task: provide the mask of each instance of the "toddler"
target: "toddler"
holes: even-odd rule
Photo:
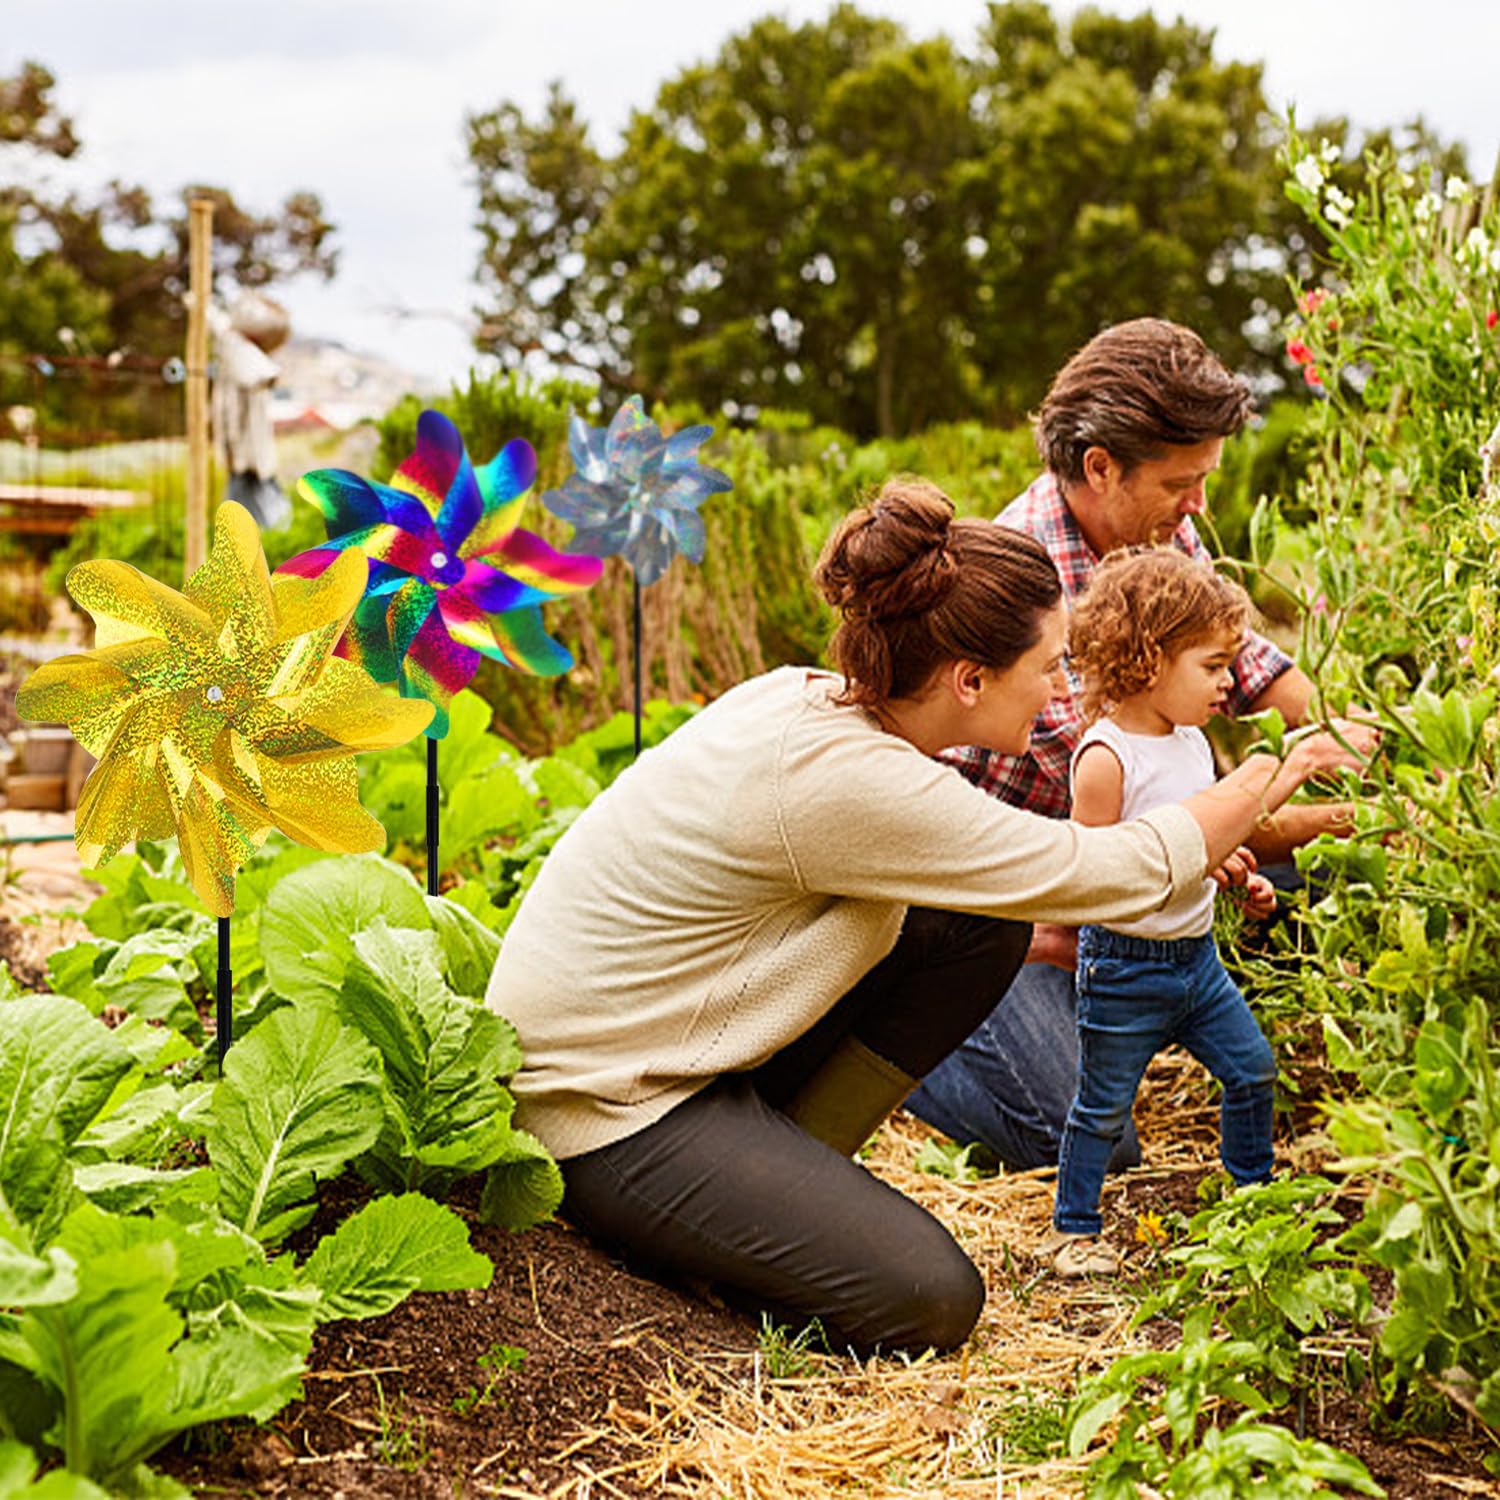
[[[1146,918],[1080,930],[1076,974],[1080,1058],[1079,1083],[1062,1135],[1052,1235],[1043,1249],[1061,1275],[1115,1270],[1118,1257],[1100,1238],[1099,1198],[1107,1162],[1130,1117],[1137,1088],[1151,1057],[1176,1041],[1207,1066],[1222,1085],[1220,1156],[1236,1183],[1263,1181],[1271,1176],[1274,1058],[1244,999],[1219,960],[1211,930],[1216,881],[1245,880],[1247,910],[1260,917],[1274,909],[1275,893],[1243,848],[1227,868]],[[1215,780],[1211,748],[1201,728],[1223,705],[1251,611],[1243,589],[1173,548],[1115,553],[1103,562],[1077,606],[1070,627],[1070,662],[1083,681],[1082,711],[1089,726],[1072,760],[1072,818],[1090,826],[1124,821],[1203,790]]]

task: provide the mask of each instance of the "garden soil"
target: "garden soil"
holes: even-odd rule
[[[488,1290],[416,1296],[385,1318],[335,1324],[319,1331],[302,1397],[265,1425],[225,1423],[189,1434],[154,1460],[199,1495],[460,1500],[482,1496],[586,1500],[677,1495],[745,1500],[818,1500],[825,1496],[1078,1497],[1085,1464],[1061,1455],[1061,1420],[1069,1392],[1124,1351],[1169,1343],[1170,1324],[1128,1325],[1140,1295],[1162,1265],[1149,1216],[1194,1211],[1199,1183],[1214,1169],[1215,1113],[1202,1070],[1177,1053],[1155,1061],[1137,1113],[1148,1164],[1106,1186],[1106,1232],[1127,1253],[1120,1277],[1063,1283],[1030,1255],[1047,1226],[1052,1184],[1043,1171],[957,1181],[915,1166],[933,1131],[900,1113],[878,1135],[865,1165],[943,1219],[984,1273],[990,1294],[976,1334],[962,1352],[939,1359],[852,1361],[803,1347],[793,1330],[766,1330],[715,1299],[645,1279],[558,1221],[516,1235],[477,1223],[472,1195],[454,1201],[496,1271]],[[1357,1454],[1393,1500],[1500,1495],[1500,1485],[1481,1467],[1482,1444],[1461,1426],[1440,1434],[1371,1430],[1364,1393],[1351,1394],[1339,1374],[1342,1350],[1330,1341],[1327,1378],[1282,1422]],[[68,844],[20,850],[0,896],[0,952],[26,984],[42,982],[46,952],[77,934],[61,912],[88,901]],[[1277,1151],[1284,1167],[1316,1170],[1328,1153],[1312,1111],[1299,1109],[1288,1121]],[[363,1190],[345,1181],[326,1189],[312,1236],[358,1206]],[[1351,1219],[1359,1203],[1340,1197],[1335,1204]]]
[[[550,1497],[567,1500],[676,1495],[741,1500],[810,1500],[839,1495],[1050,1499],[1081,1495],[1084,1464],[1061,1457],[1061,1417],[1068,1391],[1127,1349],[1169,1344],[1175,1331],[1163,1320],[1128,1329],[1141,1289],[1161,1263],[1141,1216],[1193,1212],[1214,1162],[1215,1114],[1201,1070],[1178,1054],[1155,1063],[1140,1121],[1150,1166],[1111,1181],[1105,1206],[1108,1233],[1128,1253],[1120,1278],[1062,1283],[1028,1254],[1045,1230],[1052,1192],[1047,1173],[1025,1173],[961,1182],[914,1169],[930,1129],[901,1113],[879,1135],[866,1165],[943,1218],[985,1272],[990,1300],[969,1348],[945,1359],[855,1361],[795,1348],[791,1329],[771,1336],[718,1302],[644,1279],[560,1222],[515,1235],[475,1223],[473,1241],[497,1266],[491,1289],[414,1298],[387,1318],[325,1328],[315,1349],[306,1397],[260,1431],[248,1425],[219,1429],[166,1456],[164,1466],[201,1494],[335,1497]],[[1500,1495],[1471,1433],[1372,1435],[1366,1405],[1344,1387],[1336,1360],[1315,1394],[1282,1421],[1359,1456],[1392,1500]],[[1278,1145],[1285,1166],[1314,1169],[1326,1143],[1307,1127]],[[487,1382],[478,1359],[497,1345],[526,1352],[480,1404],[470,1404]],[[356,1205],[337,1197],[323,1207],[331,1221]],[[455,1205],[472,1220],[472,1199]],[[1358,1202],[1337,1202],[1352,1219]]]

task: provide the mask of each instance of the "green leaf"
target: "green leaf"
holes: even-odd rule
[[[1087,1393],[1081,1396],[1068,1425],[1068,1453],[1070,1457],[1079,1457],[1088,1450],[1100,1430],[1108,1424],[1129,1402],[1132,1392],[1128,1390],[1114,1390],[1091,1396]]]
[[[169,1240],[149,1238],[150,1226],[134,1225],[87,1205],[68,1217],[57,1243],[78,1265],[80,1290],[72,1300],[54,1307],[33,1308],[22,1317],[17,1330],[30,1355],[27,1366],[62,1395],[61,1444],[68,1469],[108,1484],[117,1470],[135,1461],[139,1452],[120,1457],[120,1442],[150,1425],[146,1414],[168,1382],[169,1350],[183,1333],[182,1319],[166,1302],[175,1276],[175,1253]]]
[[[361,800],[373,816],[377,817],[386,831],[388,848],[398,841],[416,842],[423,837],[425,825],[425,769],[418,763],[394,759],[388,764],[381,758],[369,757],[377,763],[369,770],[361,769]]]
[[[113,1217],[88,1205],[69,1216],[58,1243],[78,1263],[81,1289],[73,1300],[58,1307],[34,1309],[19,1322],[20,1341],[29,1355],[28,1366],[61,1393],[63,1411],[58,1428],[69,1468],[129,1494],[155,1481],[134,1467],[177,1431],[205,1422],[236,1416],[267,1417],[294,1395],[310,1341],[312,1308],[304,1307],[304,1338],[293,1345],[242,1322],[224,1321],[197,1327],[183,1339],[183,1320],[168,1300],[177,1281],[175,1246],[159,1222]]]
[[[217,1176],[211,1168],[202,1167],[172,1170],[157,1170],[130,1163],[107,1161],[95,1164],[74,1166],[73,1173],[75,1186],[89,1200],[110,1212],[133,1213],[155,1204],[178,1201],[215,1202],[218,1194]]]
[[[546,801],[550,808],[573,807],[581,808],[591,803],[602,791],[599,782],[590,774],[571,762],[555,757],[547,757],[527,765],[527,773],[536,795]]]
[[[444,810],[440,834],[440,855],[445,862],[502,834],[515,836],[534,827],[540,818],[532,797],[512,764],[501,762],[482,774],[472,776],[457,786]]]
[[[53,993],[74,997],[96,1015],[102,1008],[104,1002],[97,989],[96,977],[117,947],[117,943],[83,940],[54,951],[47,960],[48,981]]]
[[[76,1295],[78,1287],[75,1264],[71,1256],[56,1246],[51,1247],[41,1256],[33,1255],[25,1246],[18,1244],[4,1226],[0,1224],[0,1306],[14,1308],[66,1302]]]
[[[232,1222],[264,1242],[274,1241],[307,1219],[313,1208],[306,1202],[317,1180],[334,1175],[376,1140],[382,1119],[380,1062],[367,1041],[323,1005],[305,1004],[279,1009],[229,1052],[224,1077],[214,1091],[206,1147],[219,1175],[223,1210]]]
[[[491,971],[500,949],[500,939],[478,917],[461,905],[442,896],[426,896],[424,901],[441,945],[445,977],[450,987],[461,996],[483,997],[487,989]]]
[[[551,1217],[561,1205],[565,1184],[557,1164],[539,1140],[528,1132],[512,1127],[505,1156],[490,1167],[481,1199],[480,1216],[482,1221],[514,1230],[524,1229]]]
[[[157,1421],[157,1428],[140,1447],[140,1456],[145,1457],[173,1433],[209,1422],[244,1416],[263,1422],[299,1394],[307,1347],[290,1348],[281,1340],[250,1327],[224,1326],[194,1333],[172,1350],[170,1398]]]
[[[324,1238],[299,1274],[300,1281],[318,1288],[323,1296],[319,1319],[380,1317],[415,1291],[441,1291],[488,1286],[494,1272],[490,1260],[470,1248],[467,1226],[454,1212],[417,1193],[377,1198],[339,1226],[334,1234]]]
[[[89,1159],[99,1154],[113,1160],[132,1160],[151,1165],[178,1136],[195,1133],[184,1128],[181,1112],[210,1090],[208,1084],[196,1082],[181,1089],[163,1081],[138,1090],[117,1107],[102,1113],[77,1140],[75,1154]],[[118,1039],[130,1022],[126,1022],[114,1032]],[[177,1033],[156,1032],[170,1039]]]
[[[442,980],[437,934],[393,931],[379,920],[355,937],[356,956],[349,966],[339,1002],[339,1014],[376,1044],[384,1063],[390,1121],[366,1165],[372,1178],[389,1189],[443,1186],[463,1173],[482,1170],[510,1150],[509,1114],[514,1102],[499,1081],[521,1065],[513,1029],[481,1004],[453,993]]]
[[[1239,722],[1253,726],[1258,732],[1263,743],[1252,746],[1251,750],[1263,748],[1280,759],[1285,755],[1286,722],[1279,710],[1273,707],[1259,713],[1243,716]]]
[[[442,899],[462,908],[475,918],[491,932],[495,932],[500,916],[500,910],[494,903],[489,889],[481,880],[467,879],[446,891]]]
[[[33,1482],[40,1463],[32,1449],[24,1444],[12,1441],[0,1441],[0,1500],[110,1500],[108,1493],[88,1480],[64,1470],[54,1470],[38,1481]]]
[[[235,884],[235,918],[237,922],[263,905],[273,888],[293,872],[331,857],[324,851],[297,844],[286,844],[268,858],[264,857],[271,846],[270,842],[237,873]]]
[[[499,760],[514,758],[513,748],[498,736],[489,732],[493,719],[493,710],[485,698],[465,688],[452,701],[449,712],[449,732],[439,745],[439,782],[445,796],[449,796],[466,781],[487,771]]]
[[[412,876],[400,867],[376,856],[348,856],[320,861],[292,872],[271,891],[261,915],[261,945],[270,982],[279,994],[299,1001],[336,998],[353,949],[352,935],[380,917],[392,926],[422,930],[431,928],[421,891]]]
[[[1469,1095],[1471,1088],[1470,1069],[1464,1056],[1461,1033],[1438,1021],[1430,1021],[1420,1029],[1414,1045],[1415,1073],[1412,1087],[1420,1105],[1436,1124],[1444,1126],[1459,1102]]]
[[[16,1217],[31,1226],[38,1242],[46,1243],[65,1211],[72,1180],[64,1165],[67,1151],[109,1099],[118,1081],[134,1066],[129,1054],[77,1001],[54,995],[33,995],[0,1005],[0,1196]]]

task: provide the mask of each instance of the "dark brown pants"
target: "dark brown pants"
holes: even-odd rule
[[[787,1102],[845,1036],[852,1036],[910,1076],[919,1078],[971,1032],[1005,993],[1028,948],[1028,925],[913,907],[895,948],[816,1025],[751,1074],[725,1075],[645,1129],[599,1150],[561,1162],[567,1188],[563,1212],[570,1220],[629,1259],[669,1276],[714,1282],[730,1294],[798,1325],[817,1318],[834,1348],[849,1345],[859,1352],[954,1348],[969,1335],[984,1301],[984,1284],[972,1263],[934,1216],[792,1123],[776,1106]]]

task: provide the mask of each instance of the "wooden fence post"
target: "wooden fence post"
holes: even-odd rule
[[[212,227],[214,204],[210,198],[194,198],[190,204],[189,239],[189,297],[185,387],[188,443],[184,562],[185,579],[198,568],[207,556],[209,454],[208,308],[212,294]]]

